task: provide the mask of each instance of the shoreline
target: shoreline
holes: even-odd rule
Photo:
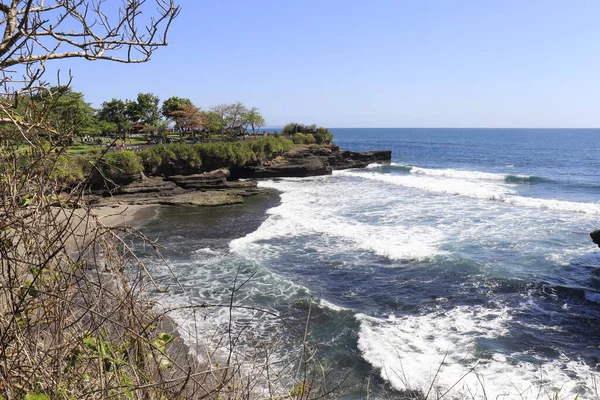
[[[317,147],[299,146],[278,157],[258,165],[246,166],[237,166],[233,163],[227,167],[206,171],[195,169],[180,170],[178,175],[161,175],[129,177],[129,180],[121,182],[105,182],[103,187],[94,189],[88,198],[91,207],[131,205],[178,205],[211,206],[230,205],[244,203],[245,199],[263,193],[264,189],[258,188],[256,179],[267,178],[292,178],[330,175],[335,170],[366,168],[371,163],[391,163],[391,151],[378,151],[354,152],[340,149],[335,145]]]
[[[157,229],[160,232],[170,228],[164,224],[175,220],[177,224],[188,222],[192,222],[194,240],[200,247],[204,247],[203,241],[209,242],[206,246],[219,250],[219,246],[254,232],[269,216],[266,211],[280,204],[280,192],[272,189],[267,189],[241,203],[218,207],[194,206],[189,205],[175,206],[144,205],[140,206],[120,206],[116,208],[122,212],[117,216],[123,219],[124,214],[129,214],[126,223],[133,224],[146,235],[154,238]],[[195,333],[185,326],[185,322],[169,312],[169,308],[162,300],[163,296],[171,296],[169,291],[157,296],[147,293],[147,299],[155,304],[155,310],[160,317],[157,321],[157,331],[171,334],[175,340],[167,345],[167,352],[181,371],[189,370],[193,376],[199,371],[206,371],[210,366],[214,366],[215,360],[205,357],[214,350],[200,339],[202,332],[197,332],[200,336],[194,339]],[[160,252],[168,260],[177,250],[172,247],[180,240],[175,238],[170,241],[170,234],[160,244],[165,247]],[[211,385],[218,388],[219,382],[209,379],[206,393],[210,393]],[[156,215],[159,209],[165,218],[150,222]],[[152,252],[146,253],[142,251],[139,255],[141,259],[152,257]],[[217,360],[217,364],[226,362],[226,360]]]
[[[116,204],[114,205],[109,205],[91,206],[91,209],[94,215],[108,228],[113,228],[123,226],[138,228],[157,214],[160,205],[148,204],[134,204],[128,205]]]

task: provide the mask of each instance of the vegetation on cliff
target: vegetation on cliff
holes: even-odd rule
[[[158,245],[133,228],[107,226],[85,200],[85,192],[91,181],[119,180],[128,181],[146,169],[158,173],[162,171],[255,163],[280,155],[294,145],[289,139],[271,137],[245,142],[159,145],[140,153],[100,146],[84,155],[71,153],[69,148],[76,139],[104,132],[127,132],[132,123],[158,124],[157,99],[153,94],[140,94],[134,102],[113,101],[101,118],[80,95],[63,84],[51,88],[41,79],[46,61],[77,57],[89,60],[103,59],[128,63],[147,61],[154,50],[165,45],[168,28],[180,10],[172,0],[128,2],[119,9],[109,9],[106,3],[83,0],[45,5],[43,1],[27,0],[0,6],[1,26],[6,40],[0,43],[0,68],[4,74],[0,86],[0,317],[0,399],[108,399],[250,398],[258,390],[256,382],[265,382],[269,397],[297,399],[326,396],[327,386],[313,384],[325,373],[313,367],[315,358],[304,334],[300,354],[286,367],[297,372],[289,381],[283,382],[279,365],[260,362],[258,356],[268,358],[269,346],[259,347],[256,358],[249,360],[252,376],[240,367],[244,356],[236,350],[236,338],[228,337],[229,354],[221,359],[202,362],[190,356],[166,316],[169,312],[147,298],[149,284],[157,291],[165,291],[148,273],[130,245],[137,240],[155,249]],[[255,129],[265,123],[255,109],[246,109],[237,103],[230,107],[215,108],[211,115],[217,123],[224,118],[233,131],[246,125]],[[191,314],[211,306],[234,312],[233,298],[239,287],[233,286],[230,305],[189,305]],[[183,117],[170,111],[166,114],[176,119]],[[184,130],[187,126],[180,120],[175,122]],[[176,113],[191,105],[182,103]],[[229,128],[217,124],[222,134]]]

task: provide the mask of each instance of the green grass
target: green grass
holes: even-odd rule
[[[96,150],[100,151],[106,148],[106,145],[86,145],[80,144],[82,145],[76,145],[70,146],[66,149],[67,153],[85,153]]]

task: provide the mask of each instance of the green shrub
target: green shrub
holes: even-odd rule
[[[304,134],[300,133],[294,133],[292,136],[292,140],[294,144],[305,144],[306,137]]]
[[[328,144],[332,142],[333,140],[333,134],[330,133],[329,129],[320,126],[314,136],[315,139],[317,144]]]
[[[316,142],[316,140],[312,133],[305,134],[301,133],[296,133],[292,135],[292,140],[294,144],[308,144],[308,145]]]
[[[141,152],[140,156],[144,166],[144,170],[151,174],[158,174],[169,175],[192,172],[198,170],[201,166],[203,162],[201,156],[192,145],[178,143],[172,144],[161,144],[153,146]]]
[[[222,168],[241,167],[248,165],[254,165],[282,154],[290,150],[293,146],[293,142],[283,137],[276,137],[268,136],[251,141],[225,142],[217,142],[197,144],[166,144],[153,146],[141,152],[141,157],[146,173],[153,174],[171,175],[178,174],[189,174]]]
[[[314,135],[310,133],[309,133],[305,135],[305,144],[309,144],[308,145],[316,143],[316,139]]]
[[[83,181],[86,174],[87,161],[84,157],[77,155],[68,155],[64,154],[59,156],[52,163],[52,169],[50,173],[50,178],[56,181],[59,185],[68,186],[73,186]]]
[[[123,151],[106,153],[100,163],[100,168],[104,176],[112,180],[116,183],[125,182],[133,180],[143,171],[143,167],[141,159],[137,154],[132,151],[127,150]]]

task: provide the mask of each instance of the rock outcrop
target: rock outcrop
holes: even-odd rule
[[[354,152],[340,149],[337,145],[315,147],[307,146],[301,147],[273,160],[257,166],[250,166],[232,169],[231,173],[233,179],[252,178],[295,177],[305,177],[331,174],[333,170],[338,170],[354,168],[364,168],[371,163],[391,163],[391,151]]]
[[[592,241],[600,247],[600,229],[598,230],[596,230],[590,233],[590,237],[592,238]]]
[[[389,163],[391,159],[391,151],[356,152],[340,150],[338,146],[304,146],[298,147],[284,155],[258,165],[216,170],[208,172],[186,175],[172,175],[161,177],[147,177],[142,175],[138,181],[125,185],[117,185],[95,192],[105,198],[97,198],[98,203],[147,204],[157,204],[180,205],[184,204],[209,206],[242,203],[244,197],[254,195],[260,192],[255,181],[239,180],[246,178],[306,177],[332,174],[333,170],[356,168],[363,168],[372,163]]]

